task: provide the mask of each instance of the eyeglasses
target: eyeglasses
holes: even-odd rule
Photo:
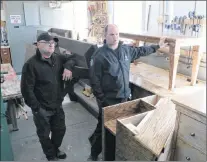
[[[56,45],[56,42],[54,41],[43,41],[45,42],[42,41],[37,43],[43,43],[49,45]]]

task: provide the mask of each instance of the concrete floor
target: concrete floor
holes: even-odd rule
[[[90,153],[90,146],[88,138],[93,132],[96,126],[97,121],[83,106],[78,103],[72,102],[71,103],[67,95],[63,103],[63,107],[65,112],[66,122],[66,133],[64,137],[61,149],[67,153],[67,161],[69,160],[74,162],[79,161],[86,161]],[[44,155],[37,136],[35,127],[30,109],[27,107],[29,118],[28,116],[28,121],[22,118],[18,119],[18,123],[19,131],[14,132],[10,132],[12,145],[14,156],[15,161],[27,161],[36,160],[34,161],[46,160],[45,155]]]

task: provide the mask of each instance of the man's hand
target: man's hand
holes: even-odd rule
[[[72,79],[72,72],[70,70],[66,69],[64,69],[63,75],[62,76],[64,77],[61,79],[66,81]]]
[[[165,43],[166,38],[165,37],[161,37],[163,38],[160,38],[160,40],[159,44],[160,48],[164,48],[168,47],[168,43]]]

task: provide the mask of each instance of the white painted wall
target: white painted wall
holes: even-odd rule
[[[131,2],[132,1],[126,2],[121,2],[122,4],[118,4],[121,3],[117,1],[112,1],[114,2],[109,5],[114,5],[114,8],[110,8],[110,13],[114,12],[112,20],[113,20],[113,22],[119,26],[121,32],[127,32],[132,30],[133,32],[130,33],[139,33],[140,29],[141,28],[143,32],[144,31],[146,30],[149,5],[151,5],[151,9],[149,27],[149,33],[156,33],[162,29],[161,26],[158,26],[157,19],[159,16],[163,14],[163,1],[139,1],[139,3],[142,3],[141,8],[142,9],[134,7],[130,8]],[[187,16],[189,11],[193,11],[194,9],[195,1],[165,1],[164,5],[166,6],[164,13],[170,15],[170,20],[176,16],[182,16],[186,15]],[[167,69],[169,68],[169,63],[170,62],[166,61],[165,57],[159,57],[155,54],[147,57],[144,57],[140,58],[140,61],[162,68]],[[206,1],[197,1],[197,5],[196,8],[197,14],[206,16]],[[187,69],[187,65],[183,64],[179,61],[178,72],[189,76],[191,75],[191,67]],[[206,80],[206,68],[204,67],[200,67],[198,75],[198,78],[202,80]],[[203,45],[201,48],[202,52],[206,51],[206,27],[204,27],[203,34]],[[136,26],[135,28],[128,24],[133,24],[131,21],[135,20],[139,19],[141,21],[138,23],[134,25],[138,25],[138,29],[136,32]],[[143,16],[141,18],[134,16],[141,12],[139,11],[141,10],[142,11],[141,15]],[[142,27],[139,26],[142,24]],[[206,63],[202,63],[202,65],[204,64]]]
[[[1,10],[1,21],[6,21],[5,15],[5,11],[3,10]]]
[[[73,30],[77,31],[79,33],[80,39],[81,40],[86,39],[87,37],[88,31],[87,27],[88,29],[88,18],[87,13],[88,15],[87,6],[87,1],[73,1],[73,10],[74,8],[73,15],[74,16],[73,19],[74,21],[73,22],[74,26],[73,24]]]
[[[142,1],[114,1],[114,23],[118,25],[119,27],[120,32],[131,33],[137,34],[138,33],[142,31],[142,20],[143,22],[142,15]]]

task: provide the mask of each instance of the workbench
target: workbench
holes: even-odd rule
[[[206,89],[206,83],[203,81],[198,80],[198,82],[195,86],[191,86],[191,82],[187,81],[188,77],[180,74],[176,74],[176,79],[177,77],[175,84],[176,88],[172,91],[168,89],[169,77],[168,78],[169,70],[165,70],[160,68],[140,62],[137,65],[131,64],[130,71],[130,84],[132,84],[133,85],[132,90],[132,97],[133,95],[134,97],[133,92],[136,87],[142,88],[140,89],[146,90],[145,96],[141,96],[144,97],[152,95],[157,95],[161,97],[167,97],[171,98],[176,96],[179,95],[185,95],[189,93],[193,93],[197,91],[197,89]],[[120,119],[115,117],[114,116],[112,124],[108,121],[103,121],[103,131],[102,133],[104,145],[103,148],[103,160],[114,160],[115,155],[115,148],[116,126],[116,119]],[[103,116],[108,114],[106,114],[103,109]],[[122,114],[122,118],[124,118],[124,114]],[[135,96],[134,98],[140,99]],[[107,150],[110,149],[110,152]],[[111,111],[109,110],[107,109],[107,111]],[[125,114],[127,111],[126,109]],[[127,113],[126,116],[128,116]]]
[[[146,42],[158,44],[160,40],[160,38],[165,37],[166,37],[166,41],[165,42],[169,44],[169,49],[162,49],[164,53],[169,55],[169,63],[170,61],[169,68],[169,80],[168,89],[172,91],[175,87],[176,78],[178,63],[180,55],[180,48],[184,46],[192,46],[192,60],[193,58],[192,65],[191,84],[191,85],[195,85],[196,83],[199,67],[202,55],[203,54],[199,52],[199,47],[202,41],[202,39],[201,38],[193,37],[187,37],[183,35],[178,35],[178,36],[167,34],[159,33],[157,34],[145,33],[144,32],[137,35],[133,34],[124,33],[120,33],[120,38],[130,39],[136,41],[136,45],[139,46],[139,42],[141,41]]]
[[[7,110],[8,110],[11,121],[13,127],[13,131],[17,131],[18,129],[16,115],[16,110],[15,99],[21,99],[22,97],[22,95],[20,89],[20,81],[17,76],[16,73],[12,67],[11,64],[1,64],[1,73],[8,73],[6,74],[0,74],[4,76],[4,81],[5,82],[1,83],[1,89],[2,97],[4,102],[8,102],[8,105]]]

